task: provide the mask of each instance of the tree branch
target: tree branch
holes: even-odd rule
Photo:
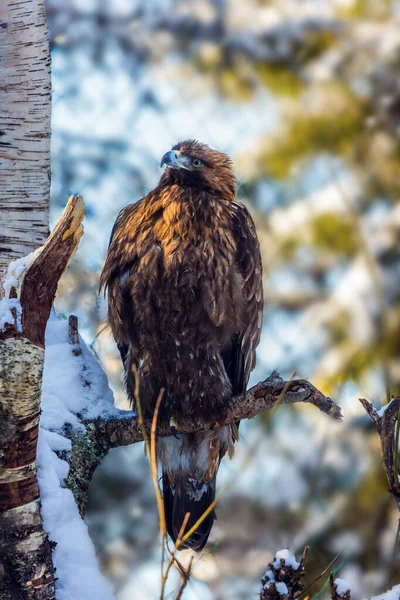
[[[372,404],[365,399],[360,399],[360,402],[368,414],[375,424],[377,432],[380,438],[383,458],[383,462],[389,485],[389,491],[393,496],[400,511],[400,484],[398,475],[395,471],[399,468],[396,464],[396,454],[398,450],[395,443],[395,434],[396,424],[400,409],[400,395],[390,400],[390,403],[383,407],[379,412],[375,410]]]
[[[252,387],[246,392],[233,397],[226,414],[220,417],[213,427],[221,427],[245,419],[251,419],[265,410],[271,409],[280,404],[311,403],[332,418],[338,420],[342,419],[341,409],[331,398],[327,397],[307,380],[299,379],[287,382],[283,380],[275,370],[268,378]],[[111,448],[143,441],[143,437],[134,412],[120,410],[113,418],[84,421],[85,425],[90,428],[95,428],[97,441]],[[178,433],[188,433],[210,429],[210,422],[201,420],[186,420],[178,423]],[[164,437],[171,435],[170,427],[160,425],[157,429],[157,436]],[[145,424],[146,431],[150,432],[150,424]]]
[[[111,413],[105,415],[101,414],[96,418],[87,419],[83,417],[81,421],[85,428],[85,432],[66,431],[62,433],[72,441],[72,451],[69,457],[70,471],[65,484],[72,490],[81,514],[85,512],[90,481],[95,468],[110,449],[143,441],[143,436],[135,413],[115,408]],[[275,370],[268,378],[254,386],[245,393],[233,397],[226,414],[220,415],[217,422],[210,426],[210,421],[187,420],[178,423],[178,433],[183,434],[227,425],[245,419],[253,418],[264,410],[273,409],[280,404],[311,403],[333,419],[340,420],[342,416],[340,407],[331,399],[318,390],[307,380],[301,379],[285,382]],[[70,342],[74,347],[73,352],[77,357],[76,332],[76,317],[71,316],[69,322]],[[169,426],[161,424],[157,428],[157,436],[164,437],[171,435]],[[145,423],[145,428],[149,435],[151,423]]]

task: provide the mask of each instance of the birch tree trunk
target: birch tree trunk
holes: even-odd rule
[[[51,103],[50,60],[44,0],[0,0],[0,274],[4,271],[11,260],[22,257],[43,244],[48,236],[50,177],[50,125]],[[55,598],[51,545],[42,525],[39,491],[36,475],[36,452],[44,355],[43,345],[33,342],[25,334],[12,327],[0,332],[0,598],[7,600],[25,599],[48,600]]]
[[[10,260],[26,255],[44,243],[48,235],[48,222],[50,179],[50,126],[51,102],[50,57],[44,0],[0,0],[0,274]]]

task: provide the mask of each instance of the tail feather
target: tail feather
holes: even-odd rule
[[[191,477],[178,477],[173,486],[170,481],[167,474],[163,469],[163,491],[164,507],[167,530],[174,543],[178,536],[186,515],[188,512],[190,514],[185,529],[184,534],[188,532],[209,507],[215,498],[216,479],[216,475],[208,482],[200,481],[196,480]],[[181,548],[190,548],[199,552],[204,547],[207,541],[215,519],[215,512],[213,509],[206,517]]]

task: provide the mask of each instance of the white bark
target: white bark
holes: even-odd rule
[[[0,274],[10,260],[24,256],[44,243],[48,235],[48,218],[50,183],[50,125],[51,103],[50,59],[44,0],[0,0]]]
[[[11,260],[22,257],[44,244],[48,234],[49,197],[50,187],[50,125],[51,103],[50,58],[44,0],[0,0],[0,276]],[[43,338],[47,316],[41,325],[43,332],[35,321],[27,328],[23,339],[19,328],[9,324],[0,331],[0,530],[0,597],[6,600],[21,598],[35,600],[53,600],[55,595],[51,545],[42,526],[39,491],[36,474],[36,453],[44,350],[36,340],[28,337],[29,332],[39,332],[36,337]],[[26,302],[26,309],[34,296],[31,292]]]

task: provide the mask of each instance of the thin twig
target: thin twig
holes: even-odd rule
[[[159,516],[159,524],[161,536],[161,584],[163,579],[163,569],[165,549],[166,530],[166,526],[164,505],[159,483],[157,469],[156,433],[159,409],[164,392],[164,388],[162,388],[158,396],[153,416],[151,429],[150,452],[149,458],[150,462],[152,479],[155,491]]]
[[[162,578],[162,583],[160,596],[160,600],[164,599],[165,590],[165,586],[168,578],[169,572],[175,559],[175,555],[178,550],[183,542],[182,536],[187,524],[188,520],[190,516],[190,513],[186,513],[186,514],[174,545],[172,552],[170,552],[170,557],[167,566],[166,570]]]
[[[102,333],[108,329],[109,325],[107,324],[106,324],[102,326],[95,336],[92,341],[89,345],[90,348],[95,351],[94,346],[97,340]]]
[[[135,382],[134,393],[136,408],[138,415],[138,422],[141,429],[147,452],[149,458],[151,474],[156,496],[157,505],[159,516],[159,524],[161,535],[161,584],[163,584],[163,573],[164,553],[166,534],[166,526],[164,506],[158,479],[157,467],[156,444],[156,433],[159,409],[164,392],[164,388],[161,389],[157,399],[152,421],[150,443],[145,429],[143,419],[143,415],[140,398],[140,387],[139,376],[135,363],[132,367]]]
[[[187,570],[186,570],[184,575],[182,578],[183,580],[179,591],[177,595],[175,600],[179,600],[182,598],[184,590],[186,587],[190,578],[192,567],[193,562],[194,560],[194,556],[191,556]]]
[[[400,452],[399,450],[400,424],[400,407],[397,416],[396,428],[395,439],[395,444],[394,451],[395,455],[394,464],[394,476],[398,478],[399,474],[399,456]]]
[[[300,594],[296,596],[296,600],[298,599],[306,592],[318,581],[322,578],[336,561],[339,557],[341,555],[342,551],[340,551],[329,564],[320,574],[314,581],[303,590]]]

